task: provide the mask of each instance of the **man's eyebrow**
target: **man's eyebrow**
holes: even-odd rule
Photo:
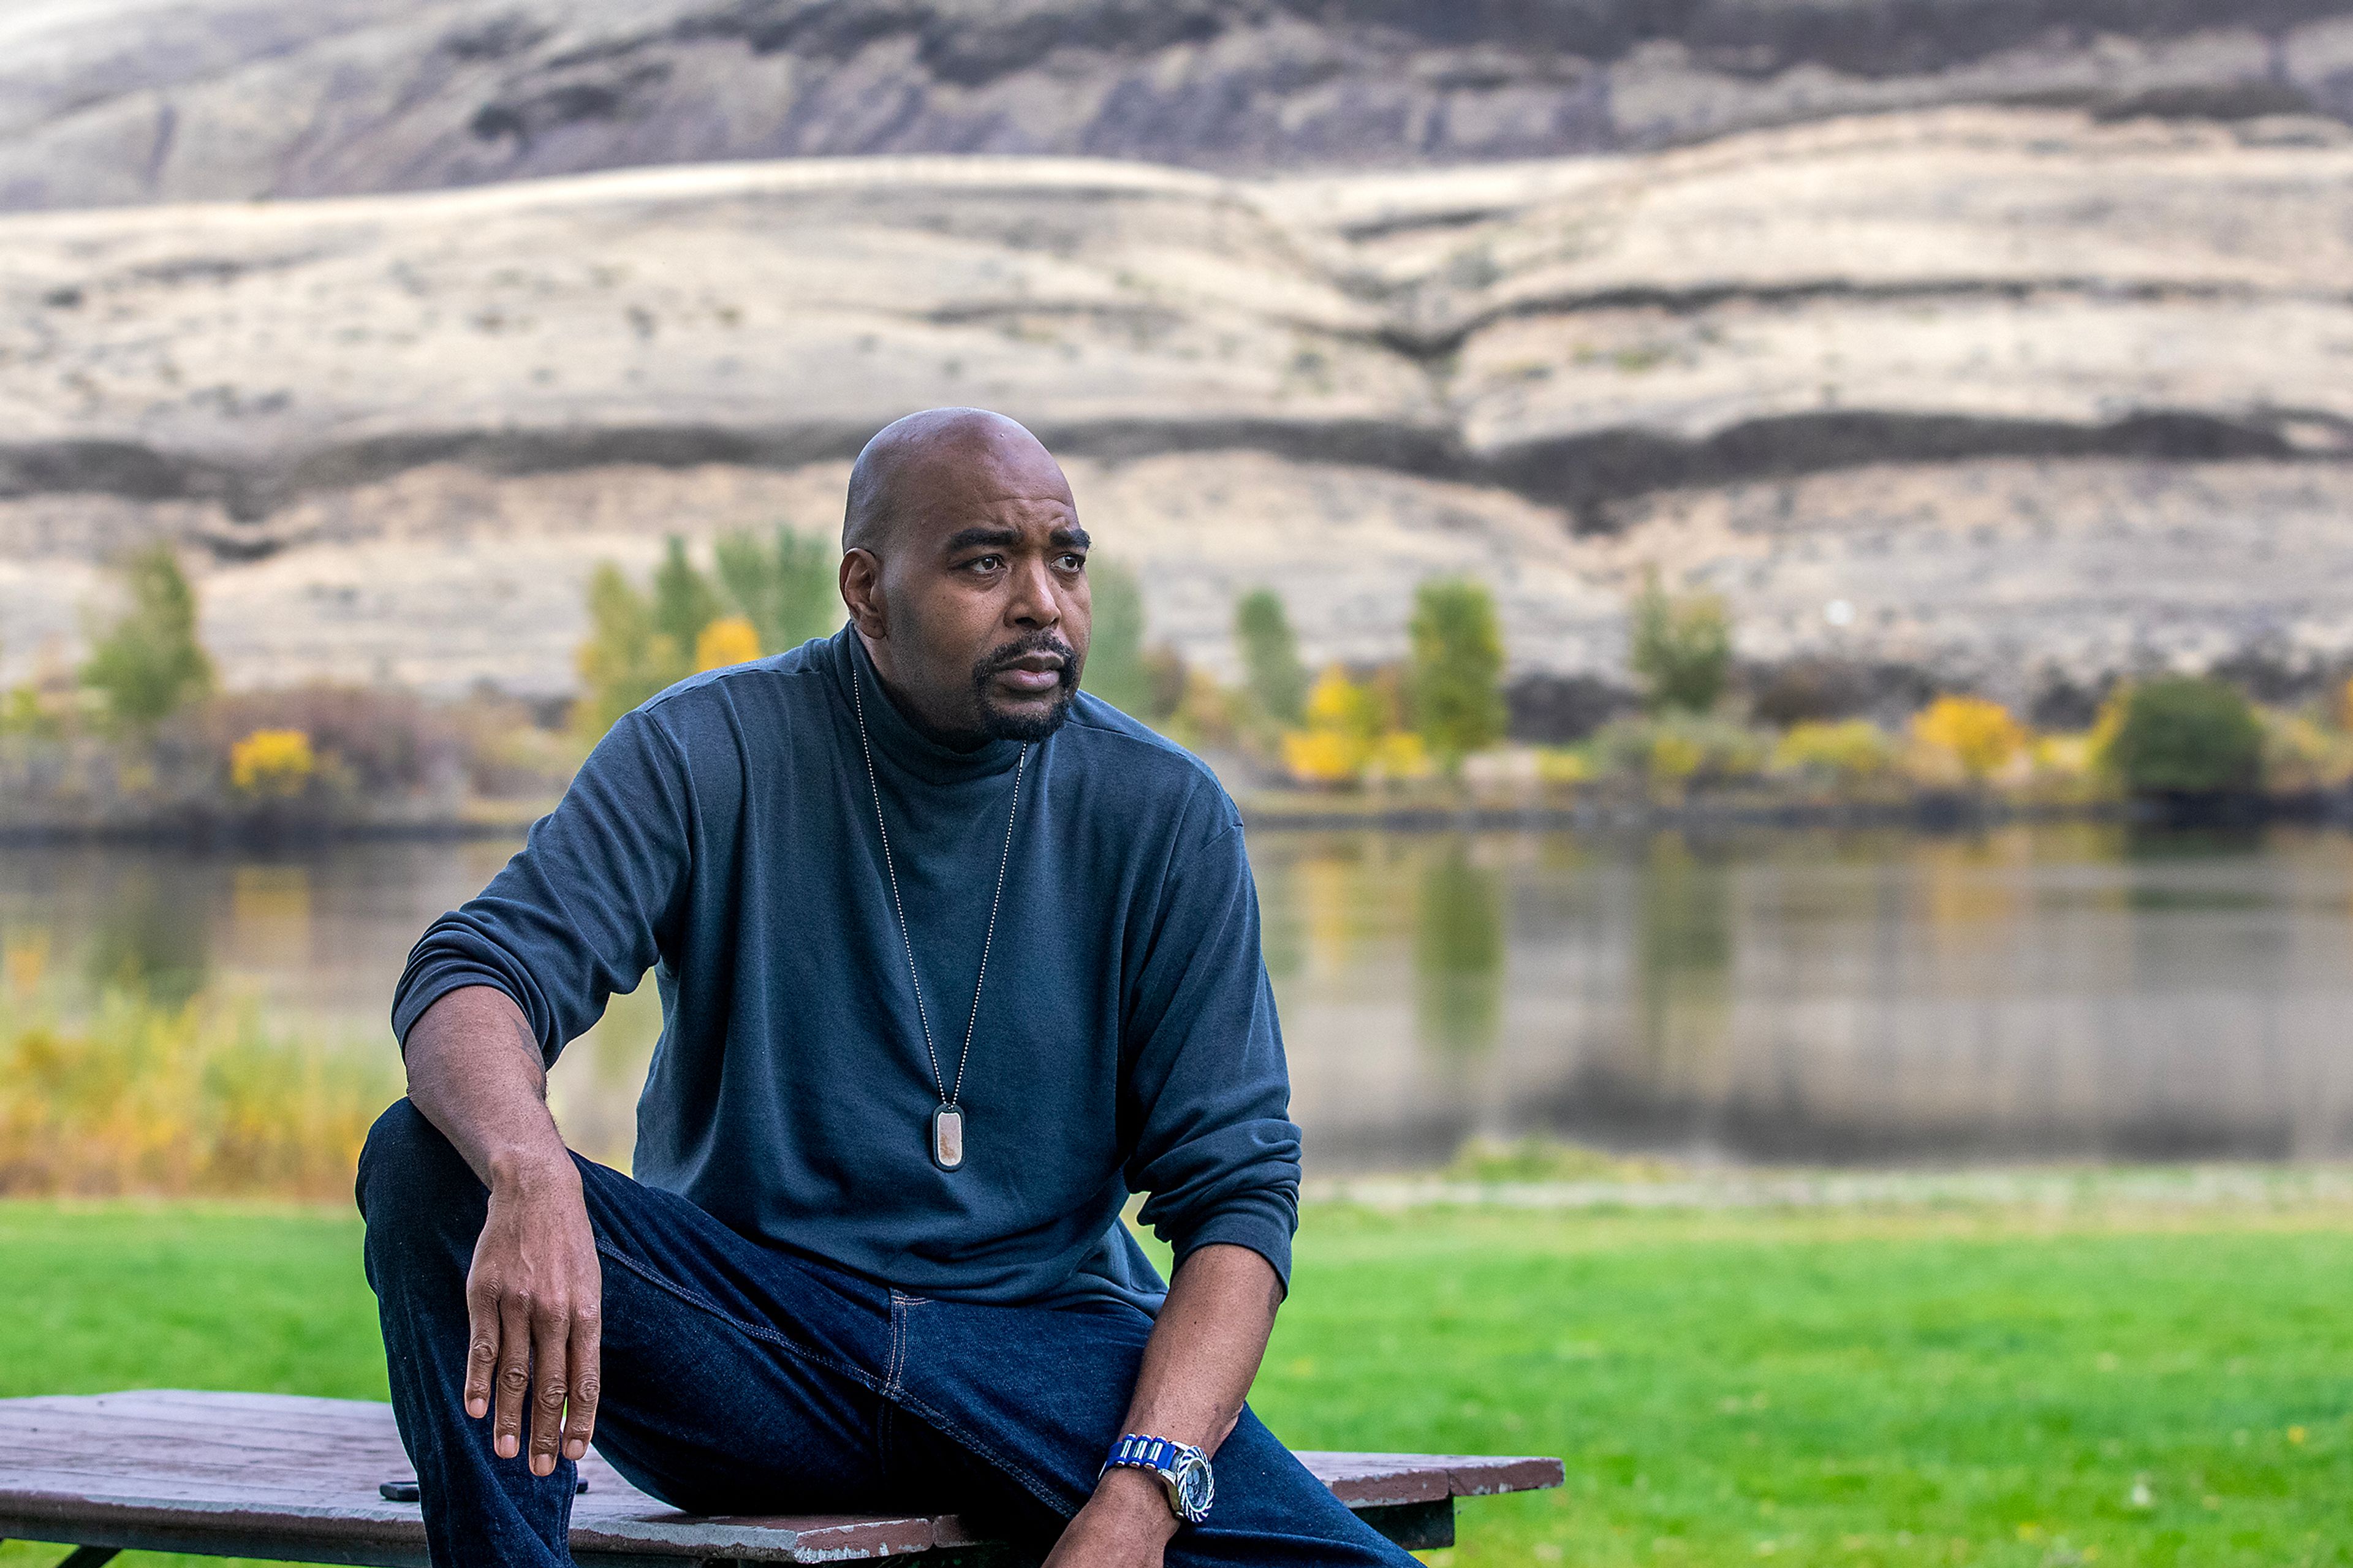
[[[949,536],[943,546],[944,553],[953,555],[970,550],[986,548],[1007,550],[1018,547],[1023,536],[1014,529],[973,526],[960,531]],[[1091,549],[1092,539],[1085,530],[1074,524],[1058,525],[1050,535],[1050,544],[1055,548]]]
[[[944,553],[954,554],[971,549],[988,547],[1002,549],[1011,548],[1019,542],[1020,535],[1016,530],[976,526],[962,530],[947,538],[944,547]]]

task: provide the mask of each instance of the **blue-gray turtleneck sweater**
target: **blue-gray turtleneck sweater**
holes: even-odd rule
[[[1287,1279],[1300,1148],[1239,815],[1210,773],[1186,752],[1084,693],[1060,731],[1029,748],[963,1091],[966,1162],[944,1173],[929,1159],[930,1115],[939,1104],[892,906],[851,696],[860,680],[881,805],[941,1072],[953,1086],[1014,796],[1018,742],[957,752],[923,736],[883,693],[863,646],[848,627],[831,638],[674,686],[623,719],[596,748],[559,805],[480,896],[430,926],[411,954],[394,1002],[396,1036],[450,989],[491,984],[519,1004],[549,1061],[652,968],[665,1021],[638,1110],[636,1178],[683,1195],[734,1229],[922,1295],[1000,1303],[1121,1299],[1155,1310],[1166,1288],[1116,1216],[1130,1191],[1149,1194],[1140,1215],[1184,1256],[1213,1241],[1253,1248]]]

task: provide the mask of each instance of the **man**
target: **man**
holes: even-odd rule
[[[394,1002],[410,1091],[372,1131],[357,1183],[401,1432],[417,1466],[436,1564],[564,1563],[574,1464],[591,1443],[638,1486],[697,1512],[954,1509],[1051,1552],[1053,1568],[1172,1564],[1408,1564],[1411,1560],[1349,1515],[1243,1407],[1287,1280],[1299,1149],[1238,816],[1213,776],[1187,755],[1077,689],[1089,637],[1088,541],[1060,467],[1024,428],[994,414],[950,408],[902,418],[866,447],[850,479],[839,583],[851,619],[836,637],[674,686],[618,722],[509,867],[417,944]],[[641,1100],[634,1180],[568,1153],[543,1102],[545,1067],[651,966],[666,1021]],[[1116,1216],[1132,1190],[1177,1259],[1166,1287]]]

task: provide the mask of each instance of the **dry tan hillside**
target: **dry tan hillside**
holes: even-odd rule
[[[2292,669],[2353,655],[2353,132],[2317,117],[2104,123],[2068,110],[1960,109],[1798,125],[1654,154],[1263,182],[1100,161],[915,159],[708,164],[410,195],[23,215],[0,220],[0,679],[70,643],[108,552],[159,531],[187,541],[206,564],[207,633],[237,682],[327,675],[551,692],[568,685],[583,576],[596,558],[649,562],[660,538],[786,521],[831,529],[847,458],[876,425],[915,405],[978,401],[1027,419],[1070,458],[1083,511],[1108,551],[1143,567],[1156,632],[1220,665],[1231,594],[1259,581],[1284,587],[1314,654],[1357,658],[1394,652],[1413,584],[1430,571],[1474,570],[1497,586],[1523,668],[1614,670],[1625,587],[1646,562],[1728,593],[1750,658],[1830,651],[2029,696],[2140,664],[2257,656]]]
[[[1673,146],[1744,130],[1854,114],[1976,103],[2223,119],[2295,111],[2353,121],[2353,0],[13,0],[0,10],[0,209],[361,194],[471,184],[611,168],[797,156],[939,153],[1108,156],[1238,172],[1376,169]]]

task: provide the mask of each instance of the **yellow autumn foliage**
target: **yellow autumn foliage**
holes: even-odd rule
[[[1361,776],[1369,755],[1369,746],[1360,739],[1335,730],[1316,729],[1286,732],[1282,739],[1284,764],[1297,783],[1314,785],[1335,785],[1353,783]]]
[[[1546,785],[1577,786],[1590,783],[1596,774],[1592,761],[1583,752],[1566,747],[1543,747],[1538,749],[1536,758],[1539,781]]]
[[[1662,728],[1652,739],[1648,759],[1648,775],[1653,783],[1680,786],[1696,774],[1706,760],[1705,749],[1694,738],[1672,729]]]
[[[694,662],[698,673],[756,660],[762,654],[758,632],[750,620],[743,616],[730,616],[712,620],[702,629],[695,641]]]
[[[1429,777],[1435,772],[1435,763],[1426,742],[1420,734],[1407,731],[1390,731],[1381,735],[1375,743],[1368,765],[1370,771],[1388,780],[1409,780]]]
[[[1857,719],[1839,722],[1802,721],[1792,726],[1780,737],[1773,753],[1773,764],[1778,771],[1818,776],[1842,783],[1861,782],[1892,771],[1897,760],[1897,750],[1888,735],[1869,721]]]
[[[2289,713],[2263,714],[2264,777],[2273,789],[2292,794],[2340,789],[2353,775],[2353,737],[2303,715]]]
[[[1296,783],[1324,787],[1357,784],[1371,775],[1388,781],[1423,778],[1434,770],[1425,741],[1418,734],[1393,727],[1395,698],[1376,684],[1353,681],[1338,665],[1327,668],[1312,688],[1304,706],[1305,728],[1286,732],[1282,739],[1283,763]]]
[[[1949,695],[1939,698],[1913,718],[1912,730],[1916,742],[1950,755],[1968,782],[1980,784],[2017,757],[2028,743],[2027,731],[2001,704],[1984,699]]]
[[[1369,743],[1382,730],[1379,698],[1370,685],[1353,681],[1336,663],[1324,670],[1310,691],[1304,714],[1307,729],[1349,735]]]
[[[307,732],[291,729],[257,729],[232,744],[229,758],[231,784],[238,793],[259,795],[292,796],[301,793],[317,772],[318,761]]]
[[[93,1010],[69,1019],[49,1009],[14,976],[0,998],[0,1193],[44,1194],[267,1194],[348,1202],[355,1160],[372,1120],[400,1091],[396,1073],[381,1051],[283,1036],[266,1027],[252,1004],[207,994],[173,1007],[131,992],[109,992]]]

